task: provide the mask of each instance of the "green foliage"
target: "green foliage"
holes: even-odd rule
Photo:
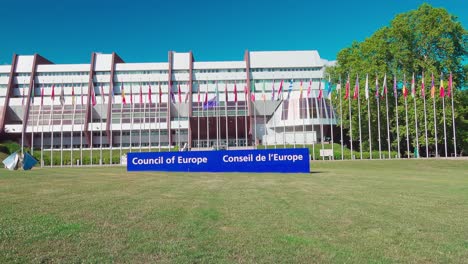
[[[444,142],[443,105],[445,103],[446,133],[449,153],[454,153],[451,98],[446,97],[444,102],[439,96],[440,78],[446,79],[444,85],[446,89],[449,72],[453,74],[455,121],[457,132],[457,153],[462,148],[467,149],[467,138],[459,135],[466,135],[466,130],[460,131],[466,127],[467,114],[466,101],[468,91],[460,89],[467,81],[466,73],[468,68],[463,62],[468,53],[468,33],[457,19],[442,8],[434,8],[427,4],[422,4],[419,8],[396,16],[389,25],[380,29],[362,42],[355,42],[350,46],[340,51],[337,56],[337,66],[326,69],[336,83],[342,82],[342,89],[337,91],[332,99],[335,106],[342,107],[337,112],[341,116],[344,130],[355,139],[359,139],[359,128],[358,111],[361,111],[361,125],[363,148],[368,148],[369,129],[368,120],[370,112],[371,127],[371,142],[376,147],[378,143],[378,130],[377,109],[379,104],[381,126],[380,128],[382,147],[387,149],[387,125],[390,130],[390,143],[393,150],[400,146],[402,155],[408,148],[406,141],[408,135],[411,152],[418,143],[424,153],[426,144],[425,127],[427,125],[429,152],[435,152],[435,146],[437,142],[439,154],[444,155],[443,146]],[[349,80],[350,97],[352,97],[357,76],[359,76],[360,94],[360,105],[358,110],[358,100],[344,100],[345,81]],[[387,86],[388,94],[376,101],[376,79],[379,84],[379,94],[382,95],[383,85]],[[431,73],[434,73],[436,91],[434,100],[430,97]],[[369,112],[365,96],[365,78],[369,74]],[[414,73],[415,79],[416,101],[411,98],[411,80]],[[424,110],[424,102],[421,91],[421,82],[423,78],[425,83],[426,112]],[[405,103],[402,88],[405,83],[409,92]],[[393,95],[394,77],[397,81],[397,100]],[[351,107],[351,126],[349,120],[349,111]],[[416,138],[416,120],[419,127]],[[382,82],[386,74],[386,83]],[[436,132],[438,136],[435,143]]]

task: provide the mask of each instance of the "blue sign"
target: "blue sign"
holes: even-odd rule
[[[232,150],[210,151],[167,152],[154,152],[132,153],[127,153],[127,171],[161,171],[184,172],[273,172],[296,173],[310,173],[309,149],[303,148],[299,149],[278,149],[256,150]]]

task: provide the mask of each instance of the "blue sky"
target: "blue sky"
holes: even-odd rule
[[[2,27],[2,41],[0,45],[0,64],[11,64],[12,53],[23,54],[31,54],[38,53],[56,63],[89,63],[92,51],[107,53],[115,51],[127,62],[158,62],[167,61],[167,52],[171,50],[181,52],[192,50],[197,61],[231,60],[242,60],[245,49],[254,51],[265,50],[318,50],[322,58],[334,60],[338,51],[355,41],[361,41],[370,36],[378,29],[389,24],[396,14],[415,9],[424,1],[436,7],[443,7],[458,18],[468,30],[468,2],[464,0],[359,0],[351,1],[337,0],[319,1],[239,0],[235,1],[193,0],[152,1],[146,0],[116,1],[81,0],[75,1],[25,0],[23,1],[3,1],[0,19]]]

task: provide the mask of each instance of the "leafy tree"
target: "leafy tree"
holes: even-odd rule
[[[400,148],[400,154],[406,154],[408,147],[412,153],[418,142],[420,151],[425,156],[426,146],[426,125],[427,127],[427,149],[434,154],[436,146],[435,135],[437,131],[437,152],[441,155],[445,155],[444,144],[444,108],[445,110],[445,132],[449,146],[448,155],[454,151],[451,101],[451,97],[440,98],[440,79],[444,80],[443,86],[446,90],[449,73],[453,75],[455,117],[456,121],[458,153],[462,146],[468,153],[468,111],[466,104],[468,97],[467,92],[459,88],[466,86],[468,66],[462,64],[468,53],[468,33],[457,19],[443,8],[434,8],[428,4],[422,4],[418,9],[397,15],[389,25],[378,30],[370,37],[361,42],[355,42],[349,47],[345,48],[337,54],[337,65],[327,69],[334,82],[342,84],[341,96],[332,97],[334,105],[339,105],[341,100],[343,112],[342,116],[343,126],[353,138],[354,144],[366,151],[369,147],[369,136],[368,113],[370,111],[371,131],[370,141],[374,151],[378,146],[378,103],[380,107],[380,140],[383,151],[387,150],[389,143],[392,150]],[[352,99],[356,83],[358,79],[361,120],[361,131],[362,141],[359,145],[358,100]],[[365,81],[367,74],[369,79],[369,111],[365,97]],[[351,100],[344,100],[345,84],[349,80]],[[436,92],[433,99],[430,92],[432,75],[433,73]],[[414,75],[415,81],[415,99],[411,93],[411,81]],[[422,82],[423,76],[425,85],[425,104],[422,95]],[[389,121],[390,143],[387,139],[387,112]],[[380,88],[378,100],[376,96],[376,79]],[[408,90],[406,101],[402,90],[405,85]],[[388,93],[381,95],[386,84]],[[349,116],[349,104],[351,104],[351,123]],[[418,125],[418,133],[416,138],[416,121]],[[394,84],[396,88],[396,98],[394,92]],[[409,140],[407,145],[407,135]]]

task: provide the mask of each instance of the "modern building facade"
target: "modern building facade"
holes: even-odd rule
[[[37,54],[32,56],[14,55],[11,65],[0,65],[0,136],[20,141],[34,149],[121,148],[143,148],[155,151],[175,146],[192,149],[233,148],[251,148],[257,146],[309,145],[330,138],[330,127],[337,122],[327,100],[319,96],[321,90],[325,89],[324,68],[331,63],[319,57],[318,51],[297,51],[245,52],[243,60],[231,61],[200,62],[195,60],[192,52],[180,53],[169,51],[167,62],[147,63],[127,63],[115,53],[109,54],[92,53],[89,64],[56,64]]]

